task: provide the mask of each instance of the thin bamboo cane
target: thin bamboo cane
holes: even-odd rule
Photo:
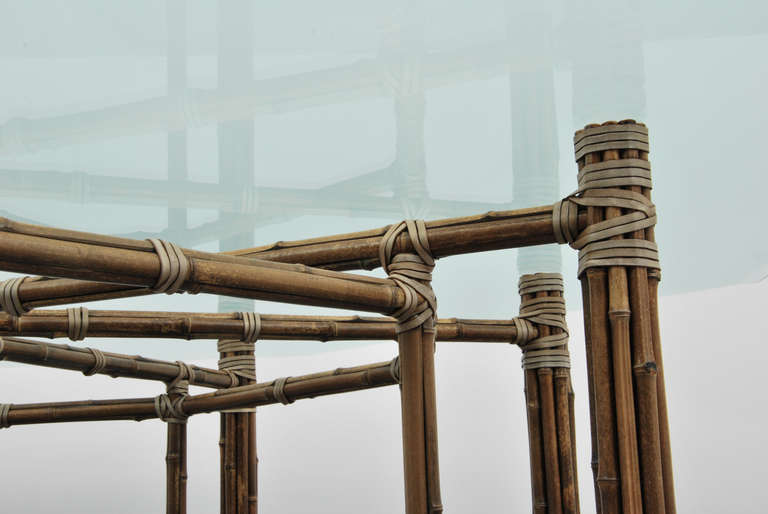
[[[220,438],[219,436],[220,468],[220,486],[219,490],[220,494],[220,514],[227,514],[227,501],[226,478],[226,469],[227,459],[226,455],[227,449],[226,440],[226,417],[223,413],[219,417]]]
[[[605,514],[621,512],[621,494],[618,464],[618,447],[616,431],[616,421],[612,361],[612,351],[608,327],[607,270],[594,268],[586,271],[589,308],[584,311],[590,313],[584,324],[590,327],[588,334],[591,340],[591,349],[594,391],[592,399],[595,404],[597,466],[594,478],[598,493],[597,500],[599,510]]]
[[[658,386],[658,414],[660,429],[660,438],[663,472],[665,507],[667,514],[676,514],[676,505],[673,474],[670,439],[663,361],[660,340],[660,331],[658,311],[658,287],[660,275],[656,273],[649,273],[650,301],[650,307],[652,322],[654,355],[656,359]],[[650,240],[654,240],[651,233]]]
[[[388,314],[397,310],[405,300],[403,292],[389,280],[309,268],[303,265],[294,265],[185,250],[188,267],[181,290],[219,294],[238,297],[377,312]],[[139,241],[25,225],[19,227],[15,224],[0,231],[0,270],[94,280],[112,283],[151,287],[157,283],[162,271],[162,260],[149,241]],[[19,300],[25,304],[30,298],[19,287]],[[57,298],[49,298],[48,303],[57,303]],[[32,280],[30,284],[45,282]]]
[[[233,414],[222,414],[225,418],[226,433],[225,440],[225,447],[226,451],[225,458],[226,488],[226,514],[238,514],[237,489],[237,451],[236,438],[237,434],[236,421]]]
[[[8,425],[16,425],[67,422],[113,420],[140,420],[157,418],[153,397],[115,400],[95,400],[12,405],[8,413]],[[285,394],[293,400],[305,399],[392,385],[398,383],[392,372],[391,361],[349,368],[345,368],[288,378],[284,388]],[[181,409],[187,416],[230,409],[247,408],[280,403],[274,391],[274,381],[219,390],[211,393],[187,396]]]
[[[249,441],[248,439],[249,431],[247,423],[248,417],[248,413],[238,413],[234,415],[237,427],[236,444],[237,457],[236,461],[237,471],[237,487],[238,514],[248,514],[249,508],[249,492],[248,488],[249,482],[249,471],[248,466],[249,460],[248,456],[249,450]]]
[[[423,327],[419,326],[413,329],[400,333],[398,337],[400,366],[401,400],[402,413],[405,495],[405,504],[406,514],[428,514],[428,486],[425,431],[423,346]]]
[[[491,212],[477,216],[432,221],[427,224],[430,245],[436,257],[550,243],[555,241],[552,225],[552,205],[538,208],[510,211]],[[280,242],[266,246],[235,251],[228,254],[286,263],[298,263],[336,270],[372,269],[379,266],[378,249],[387,227],[349,234],[289,242]],[[19,287],[19,295],[24,306],[29,309],[37,307],[153,294],[150,290],[123,284],[110,284],[65,278],[39,280],[28,280]],[[0,224],[7,231],[56,238],[62,242],[81,241],[84,235],[77,232],[43,228],[2,218]],[[99,242],[146,252],[152,251],[147,242],[99,236]],[[413,250],[409,239],[401,235],[397,239],[394,248],[396,253]],[[49,269],[17,268],[16,271],[44,274],[55,274]],[[74,278],[100,279],[91,274]],[[156,276],[156,270],[142,285],[153,285],[148,279]],[[580,216],[580,227],[585,226],[586,218]],[[220,289],[220,294],[228,294],[225,289]],[[87,234],[88,238],[93,239],[93,235]]]
[[[186,462],[187,458],[186,441],[186,423],[167,423],[168,443],[166,457],[167,473],[166,514],[186,514],[186,483],[187,479]]]
[[[595,391],[594,379],[595,373],[593,361],[591,327],[591,323],[585,323],[584,327],[585,331],[585,348],[587,368],[588,400],[590,419],[591,453],[591,458],[590,462],[593,478],[594,493],[596,508],[596,514],[602,514],[602,509],[601,494],[598,488],[599,464],[598,453],[597,430]],[[583,313],[585,320],[591,320],[592,316],[590,311],[589,290],[588,280],[581,280],[582,293]],[[571,395],[571,403],[572,419],[576,419],[573,416],[573,395]],[[572,438],[575,442],[575,433]],[[576,458],[574,457],[574,462],[578,462]]]
[[[249,462],[248,466],[249,474],[248,494],[249,514],[257,514],[258,510],[258,465],[256,429],[256,412],[248,413],[249,421],[249,426],[248,445],[249,451],[248,456]]]
[[[118,311],[89,310],[87,337],[204,339],[237,338],[243,335],[243,320],[239,313],[209,313]],[[385,317],[262,315],[261,319],[260,339],[271,340],[311,340],[324,341],[347,340],[396,340],[396,319]],[[492,342],[509,343],[517,340],[517,332],[513,320],[481,320],[447,318],[436,321],[437,341],[470,342]],[[34,310],[19,317],[0,313],[0,335],[57,338],[69,337],[69,324],[67,310]]]
[[[438,514],[443,512],[439,472],[437,409],[436,379],[434,355],[436,348],[435,342],[436,330],[433,322],[428,322],[423,327],[422,355],[424,387],[424,412],[427,480],[428,514]]]
[[[97,363],[97,357],[89,349],[16,338],[3,337],[0,341],[0,360],[5,360],[48,367],[86,372],[93,370]],[[177,363],[107,352],[101,352],[105,359],[104,368],[96,373],[113,376],[169,382],[179,375],[181,366]],[[224,388],[232,385],[232,379],[227,373],[216,370],[191,365],[193,375],[191,382],[195,385],[214,388]]]
[[[665,514],[665,507],[657,390],[657,367],[654,355],[649,284],[647,268],[636,266],[628,270],[629,278],[633,358],[633,369],[637,394],[636,402],[637,416],[641,421],[638,425],[638,440],[644,509],[647,514]],[[624,150],[620,157],[627,159],[640,159],[640,153],[637,149]],[[639,230],[630,235],[634,239],[646,239],[646,230]],[[644,188],[634,186],[629,188],[632,192],[643,193]]]
[[[534,514],[548,514],[544,469],[543,444],[541,426],[541,407],[537,374],[536,369],[525,369],[525,389],[529,442],[532,496],[532,510]]]
[[[555,368],[553,372],[556,427],[558,446],[560,477],[560,485],[563,514],[579,514],[578,492],[578,485],[575,454],[576,449],[574,433],[575,429],[575,419],[573,415],[573,394],[569,368]],[[553,334],[560,334],[564,330],[552,326],[549,331]],[[562,293],[558,291],[550,291],[548,296],[562,297]]]
[[[575,440],[572,436],[574,421],[569,403],[570,397],[570,374],[567,368],[555,368],[554,373],[554,381],[556,425],[559,459],[561,493],[563,510],[563,514],[576,514],[580,511],[577,497],[577,491],[578,487],[574,457],[575,447]]]
[[[542,439],[548,512],[550,514],[562,514],[562,495],[560,477],[556,418],[553,377],[553,370],[549,368],[540,368],[536,370],[539,390],[539,400],[541,409]],[[552,334],[549,326],[539,326],[539,332],[542,337]],[[540,291],[534,296],[539,297],[546,297],[550,295],[547,291]]]
[[[575,396],[570,377],[568,378],[568,406],[571,423],[570,430],[571,452],[571,460],[573,469],[574,483],[575,504],[577,513],[580,513],[580,496],[578,482],[578,460],[576,446],[576,434],[575,425],[576,421],[575,412]]]

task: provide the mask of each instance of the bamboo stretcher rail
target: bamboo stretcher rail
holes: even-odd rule
[[[182,249],[162,242],[141,241],[16,223],[3,218],[0,222],[0,269],[25,273],[34,273],[146,287],[158,292],[190,291],[300,304],[342,308],[390,314],[400,308],[405,300],[403,292],[389,280],[310,268],[299,264],[286,264]],[[33,300],[22,286],[13,305]],[[62,302],[61,297],[48,290],[46,304]],[[48,282],[32,279],[29,284]],[[11,305],[2,305],[7,313]]]
[[[433,255],[437,258],[461,254],[551,243],[556,242],[553,227],[552,205],[537,208],[494,212],[473,216],[432,221],[425,224]],[[269,261],[300,264],[339,271],[362,269],[373,269],[380,266],[378,251],[380,243],[388,227],[368,231],[290,242],[278,242],[270,245],[216,254],[223,259],[227,256],[246,257]],[[18,291],[19,298],[25,309],[47,306],[154,294],[148,287],[138,288],[134,285],[94,282],[96,280],[106,280],[103,274],[75,272],[80,268],[79,259],[77,263],[69,262],[74,267],[66,269],[69,278],[47,278],[29,279],[20,285]],[[11,263],[5,261],[13,248],[9,243],[24,235],[46,237],[57,240],[56,247],[85,250],[78,242],[83,239],[117,247],[110,252],[125,256],[124,252],[133,250],[135,255],[142,255],[145,261],[150,257],[137,252],[152,252],[150,242],[108,237],[18,223],[2,217],[0,224],[0,263],[5,270],[53,276],[59,268],[47,264],[34,266],[20,258]],[[157,263],[146,262],[146,266],[153,269],[142,274],[142,285],[150,287],[157,276]],[[410,242],[404,235],[396,237],[393,252],[398,253],[414,251]],[[184,251],[194,258],[213,259],[213,255],[200,252]],[[212,292],[233,295],[232,288],[217,286]],[[268,300],[282,301],[283,295],[269,295]],[[579,226],[585,226],[586,216],[580,215]],[[243,266],[244,260],[228,261]],[[32,253],[36,253],[38,247],[31,247]],[[311,273],[324,273],[313,269]],[[23,239],[31,242],[39,239]]]
[[[281,388],[278,380],[220,390],[210,393],[187,396],[182,405],[182,412],[188,416],[230,409],[239,409],[281,403],[281,397],[291,402],[298,400],[362,390],[398,384],[398,366],[390,361],[356,367],[344,368],[287,378]],[[31,424],[90,421],[125,420],[142,420],[159,418],[155,406],[155,398],[133,398],[114,400],[94,400],[67,402],[54,402],[11,405],[5,420],[7,426]]]
[[[95,349],[82,348],[11,337],[1,337],[0,342],[0,360],[68,370],[107,375],[117,378],[121,377],[169,382],[180,374],[180,363],[108,352],[102,352]],[[191,365],[192,375],[190,382],[194,385],[219,389],[233,386],[233,378],[227,372]]]
[[[189,340],[206,339],[236,339],[243,334],[244,322],[240,313],[208,313],[87,310],[88,327],[83,337],[181,339]],[[277,315],[261,314],[260,340],[314,340],[318,341],[357,340],[396,340],[396,319],[387,317]],[[516,343],[518,333],[514,320],[491,320],[447,318],[436,321],[437,341],[448,342],[483,342]],[[32,311],[18,317],[0,313],[0,336],[15,336],[57,338],[72,337],[72,325],[67,310],[40,309]]]

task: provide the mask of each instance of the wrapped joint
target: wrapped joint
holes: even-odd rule
[[[429,244],[426,226],[423,220],[406,220],[397,224],[391,225],[382,238],[379,248],[379,259],[384,270],[403,292],[405,299],[403,307],[391,315],[399,321],[395,332],[401,333],[421,326],[435,317],[437,309],[437,300],[431,285],[432,273],[435,263]],[[397,237],[404,232],[408,236],[415,253],[399,253],[393,257],[392,254]]]
[[[563,284],[562,275],[555,273],[538,273],[531,275],[523,275],[519,282],[519,290],[521,297],[520,315],[515,320],[515,324],[518,329],[518,343],[523,353],[522,360],[523,369],[554,368],[570,368],[570,359],[567,346],[568,340],[568,329],[565,319],[566,310],[564,298],[560,296],[547,296],[535,297],[536,293],[545,292],[563,294]],[[547,327],[560,330],[560,333],[530,338],[530,334],[534,325]]]
[[[287,380],[291,377],[282,377],[275,380],[273,386],[273,393],[274,399],[285,405],[288,405],[294,403],[294,399],[289,399],[285,392],[285,387]]]
[[[389,369],[390,374],[396,383],[400,384],[400,358],[401,357],[397,356],[390,362]]]
[[[219,369],[228,373],[232,381],[231,387],[238,386],[240,378],[256,381],[255,356],[254,358],[255,343],[258,339],[261,329],[261,319],[259,314],[251,312],[241,312],[240,316],[243,321],[243,335],[241,340],[218,340],[217,349],[220,354],[231,354],[218,360]],[[255,412],[255,407],[222,411],[228,413],[236,413]],[[239,352],[245,352],[245,354],[235,354]]]
[[[11,427],[8,420],[8,417],[12,404],[0,404],[0,429]]]
[[[188,416],[184,411],[182,406],[184,401],[189,394],[189,385],[193,375],[193,371],[190,365],[181,361],[175,361],[179,366],[179,373],[167,386],[166,393],[155,397],[154,404],[158,418],[167,423],[187,423]]]
[[[93,355],[94,359],[94,365],[90,369],[83,371],[83,375],[88,376],[92,376],[98,373],[103,372],[106,367],[106,358],[104,354],[101,350],[94,348],[89,347],[84,349],[88,351]],[[47,346],[46,349],[47,352]]]
[[[17,317],[29,311],[22,303],[19,296],[19,287],[28,277],[18,277],[1,282],[0,283],[0,303],[2,303],[2,310],[9,314],[11,316]]]
[[[579,250],[579,276],[592,267],[615,266],[638,266],[650,269],[660,269],[656,243],[631,237],[634,232],[653,227],[657,220],[654,204],[643,194],[623,188],[638,187],[652,189],[650,164],[647,160],[634,158],[623,158],[585,164],[579,172],[577,191],[553,205],[553,228],[556,240],[562,244],[568,243],[573,248]],[[593,152],[632,150],[648,152],[648,130],[644,125],[632,123],[599,125],[578,131],[574,137],[576,161]],[[622,215],[591,224],[579,233],[577,221],[579,208],[621,208]]]
[[[88,308],[82,307],[70,308],[67,309],[67,315],[68,321],[67,330],[68,338],[73,341],[79,341],[85,339],[89,324]]]
[[[178,292],[190,274],[191,269],[191,265],[187,257],[179,246],[173,243],[158,239],[152,238],[147,240],[153,245],[160,262],[160,271],[157,282],[153,287],[153,292],[171,294]]]

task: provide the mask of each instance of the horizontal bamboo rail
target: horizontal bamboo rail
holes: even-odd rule
[[[180,375],[181,369],[178,363],[108,352],[100,352],[104,359],[102,369],[98,370],[98,357],[90,349],[3,336],[0,340],[0,360],[4,360],[40,366],[77,371],[88,373],[92,370],[97,369],[96,373],[112,376],[170,382]],[[190,365],[192,372],[191,383],[198,386],[216,388],[227,388],[233,384],[231,376],[222,371]]]
[[[165,272],[183,282],[172,286],[180,291],[203,292],[245,298],[367,311],[389,314],[400,308],[406,300],[402,290],[389,280],[311,268],[298,264],[288,264],[180,249],[167,249],[168,257],[161,257],[151,242],[28,225],[0,218],[0,270],[100,281],[156,289]],[[31,300],[45,299],[46,304],[61,303],[60,295],[49,290],[41,299],[20,286],[17,300],[24,304]],[[184,253],[174,263],[177,250]],[[31,284],[48,282],[31,280]]]
[[[89,421],[125,420],[141,420],[158,418],[153,397],[114,400],[95,400],[11,405],[7,415],[7,426],[34,424]],[[397,372],[391,361],[349,368],[339,368],[335,370],[287,378],[283,390],[285,396],[291,401],[362,390],[397,384]],[[219,390],[211,393],[187,396],[182,405],[182,411],[187,416],[224,410],[263,406],[281,402],[276,389],[276,380],[262,383]]]
[[[238,313],[147,312],[136,311],[88,310],[88,327],[86,337],[133,338],[215,339],[235,339],[242,336],[244,322]],[[308,340],[325,341],[348,340],[396,340],[396,319],[387,317],[268,315],[260,315],[261,327],[258,338],[265,340]],[[486,342],[515,343],[517,339],[517,330],[513,320],[489,320],[446,318],[437,321],[437,340],[445,342]],[[46,309],[32,311],[17,318],[0,312],[0,336],[14,336],[60,338],[69,336],[71,328],[67,310],[53,310]]]
[[[485,213],[481,215],[432,221],[426,223],[431,250],[436,258],[462,254],[551,243],[555,242],[552,219],[552,205],[537,208]],[[257,258],[266,261],[301,264],[337,271],[372,269],[380,266],[378,251],[381,240],[388,227],[372,230],[290,242],[278,242],[270,245],[217,254],[221,256]],[[102,280],[93,273],[75,273],[77,266],[68,272],[69,278],[27,280],[19,286],[19,297],[26,309],[38,307],[154,294],[151,290],[123,284],[103,283],[73,279]],[[152,252],[152,245],[148,242],[93,235],[14,222],[6,218],[0,218],[0,230],[7,233],[35,235],[58,240],[57,246],[95,237],[103,243],[143,252]],[[32,266],[19,259],[7,270],[52,276],[57,267],[43,266]],[[399,235],[392,250],[394,254],[414,251],[407,237]],[[143,278],[142,285],[149,286],[157,276],[157,267]],[[213,254],[185,251],[189,256],[210,259]],[[8,255],[5,239],[0,239],[0,255]],[[231,289],[219,287],[214,292],[232,295]],[[581,227],[585,226],[586,218],[582,215],[579,219]],[[265,299],[280,300],[277,294]],[[243,260],[226,261],[244,264]]]

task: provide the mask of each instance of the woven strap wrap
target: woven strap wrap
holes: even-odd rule
[[[660,269],[656,243],[642,239],[626,238],[634,232],[652,227],[656,224],[656,213],[654,204],[642,194],[621,187],[634,187],[652,188],[650,164],[646,159],[616,159],[584,165],[578,176],[578,190],[553,206],[553,221],[555,237],[560,244],[568,243],[579,252],[579,275],[590,268],[600,266],[641,266],[653,269]],[[577,132],[574,140],[577,161],[590,152],[633,149],[648,152],[648,132],[645,126],[634,124],[616,124],[590,128]],[[578,231],[578,207],[618,208],[622,210],[622,215],[590,225],[582,231]],[[620,239],[611,239],[617,236],[625,236]]]
[[[0,429],[11,427],[8,420],[8,417],[12,404],[0,404]]]
[[[153,246],[157,254],[160,261],[160,271],[157,282],[153,287],[153,292],[171,294],[178,292],[183,284],[188,279],[191,269],[191,265],[189,260],[180,247],[173,243],[158,239],[153,238],[148,240]]]
[[[390,227],[382,238],[379,248],[379,259],[384,270],[405,294],[405,302],[402,308],[391,315],[399,321],[395,332],[400,333],[424,325],[426,329],[434,329],[434,320],[437,310],[437,300],[431,286],[432,274],[435,264],[430,248],[425,224],[423,220],[406,220]],[[399,253],[392,258],[392,254],[397,237],[405,231],[409,238],[415,253]]]
[[[1,282],[0,283],[0,304],[2,304],[2,310],[9,314],[11,316],[18,317],[30,310],[24,307],[19,297],[19,286],[29,277],[18,277]]]
[[[551,368],[570,368],[570,360],[567,346],[568,340],[568,330],[565,319],[566,312],[564,298],[560,296],[535,297],[536,293],[543,292],[559,292],[562,296],[563,288],[562,275],[555,273],[539,273],[531,275],[523,275],[519,282],[519,292],[522,298],[519,317],[515,319],[518,331],[525,330],[529,335],[533,324],[561,330],[563,332],[531,339],[523,339],[518,334],[519,345],[523,351],[522,364],[524,369]],[[535,295],[531,298],[525,298],[529,295]]]
[[[73,341],[78,341],[82,340],[86,337],[89,323],[88,310],[86,307],[67,308],[68,325],[67,330],[69,339]]]
[[[218,341],[217,348],[220,354],[226,353],[247,352],[244,354],[221,357],[218,362],[219,369],[228,373],[232,381],[231,387],[237,386],[240,382],[239,378],[256,381],[255,359],[254,355],[255,345],[261,330],[261,319],[259,314],[251,312],[241,312],[240,316],[243,321],[243,335],[241,339],[227,339]],[[245,408],[241,409],[229,409],[220,412],[235,413],[255,412],[255,408]]]
[[[167,386],[167,394],[163,394],[155,397],[154,405],[158,418],[167,423],[186,423],[188,416],[183,409],[183,403],[189,393],[189,384],[193,374],[193,370],[188,364],[181,361],[175,361],[179,366],[179,374]]]

